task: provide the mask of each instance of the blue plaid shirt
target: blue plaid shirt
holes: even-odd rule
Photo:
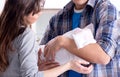
[[[84,28],[87,25],[91,23],[95,24],[94,25],[94,37],[97,41],[97,42],[102,48],[111,58],[111,59],[110,63],[105,66],[105,65],[96,64],[95,63],[93,72],[86,76],[89,77],[120,77],[120,43],[120,39],[119,35],[120,33],[119,29],[120,30],[119,26],[116,25],[117,13],[116,8],[111,4],[109,0],[89,0],[86,6],[83,11],[81,18],[80,28]],[[41,42],[41,44],[45,44],[50,40],[59,35],[61,35],[66,32],[72,30],[72,17],[74,9],[74,4],[71,0],[67,5],[54,16],[51,19],[48,26],[44,36]],[[117,32],[116,30],[117,28]]]

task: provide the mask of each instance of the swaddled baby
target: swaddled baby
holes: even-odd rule
[[[70,38],[74,40],[76,45],[78,49],[83,47],[91,43],[96,43],[96,41],[93,37],[93,33],[92,32],[93,28],[93,24],[91,24],[89,25],[83,29],[77,28],[68,32],[62,35],[69,38]],[[85,63],[88,64],[90,63],[86,61],[81,58],[76,56],[76,55],[70,53],[70,52],[63,48],[62,48],[58,51],[57,52],[55,57],[55,61],[61,63],[59,64],[63,64],[67,63],[67,62],[72,60],[75,59],[79,60],[87,62]],[[41,55],[44,55],[44,45],[42,46],[41,47],[43,54]]]

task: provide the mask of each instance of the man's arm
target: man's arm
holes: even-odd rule
[[[117,35],[116,37],[115,34],[114,29],[115,31],[118,27],[117,28],[115,24],[114,26],[115,21],[117,18],[117,11],[115,7],[111,4],[109,0],[106,0],[100,4],[99,2],[99,6],[97,8],[100,10],[96,10],[99,12],[95,12],[97,13],[95,14],[99,16],[96,16],[96,18],[98,25],[99,25],[97,31],[96,29],[96,34],[95,38],[97,41],[97,42],[99,45],[104,51],[106,53],[112,58],[114,57],[115,53],[115,49],[117,45],[116,44]]]
[[[78,51],[74,44],[74,41],[72,44],[70,43],[67,45],[72,45],[68,48],[67,49],[72,53],[88,61],[95,63],[103,64],[107,64],[110,60],[110,58],[113,58],[115,53],[116,43],[116,38],[118,38],[114,36],[113,28],[115,30],[114,20],[116,20],[117,16],[117,12],[115,7],[111,4],[110,3],[110,2],[106,0],[106,1],[103,2],[98,4],[100,6],[97,6],[98,10],[97,8],[95,13],[96,17],[96,21],[98,21],[95,23],[98,23],[98,27],[95,34],[96,34],[95,40],[96,38],[97,43],[93,44],[90,44],[82,48],[81,47]]]
[[[71,39],[63,37],[64,41],[61,45],[62,46],[73,54],[75,54],[75,55],[88,61],[94,63],[104,64],[104,65],[108,63],[110,61],[110,57],[104,52],[100,46],[96,43],[89,44],[85,46],[82,48],[80,48],[78,49],[73,39]]]

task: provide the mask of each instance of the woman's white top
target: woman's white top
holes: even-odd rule
[[[38,59],[38,55],[37,53],[39,49],[39,46],[36,41],[34,33],[30,28],[26,28],[26,30],[16,38],[13,42],[13,46],[15,49],[15,51],[9,52],[8,55],[9,61],[9,65],[5,72],[1,73],[0,72],[0,77],[43,77],[43,73],[42,71],[38,71],[38,67],[37,65]]]

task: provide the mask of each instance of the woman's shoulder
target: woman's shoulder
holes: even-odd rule
[[[19,35],[16,39],[21,40],[23,40],[25,38],[31,39],[29,38],[35,36],[35,34],[31,28],[27,27],[28,28],[25,28],[24,32]]]
[[[17,37],[15,38],[14,43],[16,46],[20,47],[20,45],[25,43],[28,42],[30,41],[28,40],[33,40],[34,42],[35,38],[35,34],[34,31],[30,28],[26,28],[23,33],[22,33]]]
[[[34,33],[32,29],[28,27],[27,27],[23,33],[22,32],[22,36],[29,35],[34,35]]]

